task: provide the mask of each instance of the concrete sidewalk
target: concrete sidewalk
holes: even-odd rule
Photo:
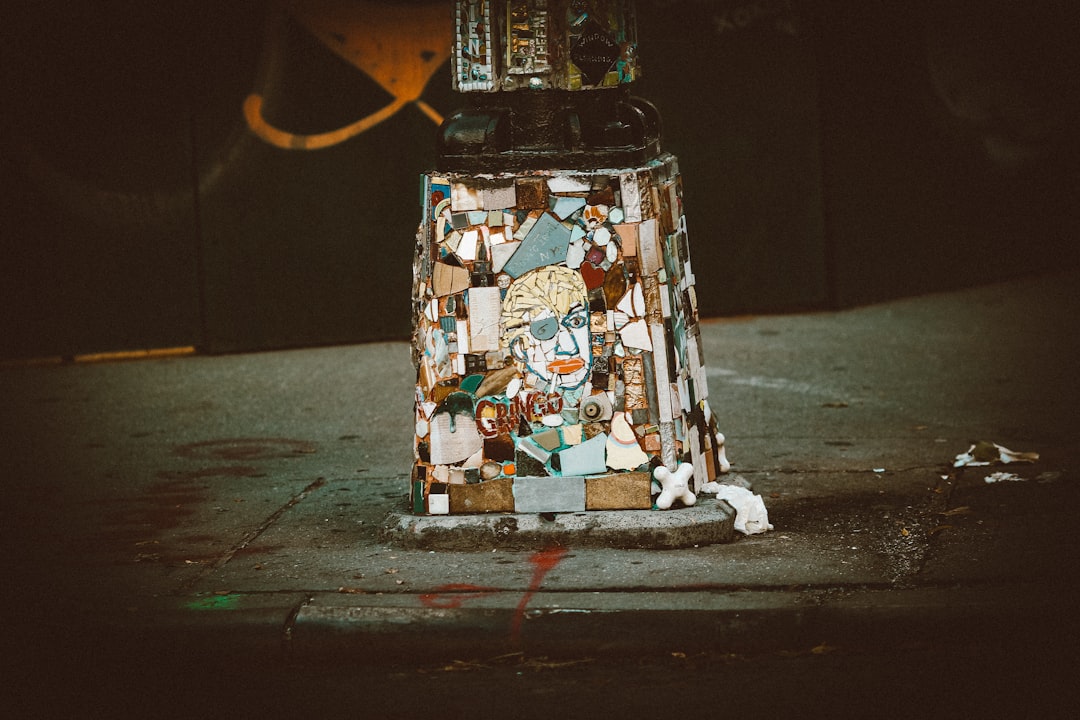
[[[791,650],[1016,635],[1055,639],[1072,630],[1080,567],[1074,530],[1080,459],[1079,273],[1071,272],[840,312],[716,320],[701,327],[712,397],[734,468],[765,499],[775,531],[677,550],[521,547],[496,537],[467,551],[405,549],[381,534],[387,512],[405,508],[410,461],[412,371],[407,343],[90,364],[17,365],[0,368],[5,594],[17,642],[37,649],[45,665],[56,647],[93,653],[112,645],[137,655],[175,651],[309,662],[432,662],[521,650],[550,656],[638,652]],[[1033,464],[953,469],[953,458],[980,439],[1042,456]],[[985,482],[993,472],[1014,473],[1012,481]]]

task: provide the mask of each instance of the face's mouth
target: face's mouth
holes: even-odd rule
[[[585,361],[579,357],[572,357],[574,358],[559,359],[548,363],[548,369],[558,374],[563,375],[575,372],[585,367]]]

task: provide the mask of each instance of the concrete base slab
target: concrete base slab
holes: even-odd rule
[[[533,549],[551,546],[670,549],[731,542],[734,538],[734,510],[725,502],[702,496],[694,506],[667,510],[620,510],[549,514],[495,514],[416,516],[403,511],[391,511],[385,519],[381,534],[382,541],[409,548],[445,550],[474,550],[485,547],[505,549]]]

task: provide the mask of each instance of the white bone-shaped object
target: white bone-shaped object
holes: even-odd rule
[[[684,505],[690,506],[695,504],[696,497],[689,487],[689,482],[693,475],[693,466],[688,463],[681,463],[673,473],[663,466],[657,467],[653,473],[654,478],[660,483],[662,490],[656,501],[656,507],[664,510],[669,509],[675,500],[681,500]]]
[[[716,435],[718,446],[719,473],[725,473],[729,472],[731,466],[726,455],[725,441],[726,439],[723,433],[718,432]]]

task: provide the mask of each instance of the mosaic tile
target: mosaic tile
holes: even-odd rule
[[[577,512],[586,510],[585,497],[585,481],[583,477],[564,476],[556,477],[542,477],[518,476],[513,483],[514,506],[515,512],[524,513],[559,512]]]
[[[496,86],[493,59],[490,54],[492,25],[491,6],[489,0],[474,0],[456,3],[455,26],[455,39],[453,60],[455,69],[454,82],[455,89],[461,91],[489,90]]]
[[[505,477],[497,477],[488,481],[460,486],[450,486],[448,490],[450,514],[456,514],[514,512],[513,479]]]
[[[515,186],[517,209],[523,210],[548,209],[548,187],[542,178],[529,177],[515,179]]]
[[[552,205],[552,213],[560,220],[564,220],[585,207],[586,203],[584,198],[572,197],[557,197]]]
[[[435,296],[442,297],[469,289],[470,277],[468,270],[440,262],[436,262],[431,280]]]
[[[511,241],[496,245],[491,248],[492,269],[496,273],[501,273],[508,262],[520,246],[520,241]]]
[[[535,222],[522,240],[522,244],[501,269],[513,278],[540,267],[565,262],[570,241],[571,230],[551,214],[543,213]]]
[[[650,509],[652,505],[651,490],[652,481],[650,472],[629,472],[625,473],[599,475],[585,478],[586,502],[586,510]]]
[[[586,193],[590,192],[592,185],[591,178],[584,176],[562,175],[552,175],[545,180],[550,193],[557,194],[570,195],[580,193]]]
[[[618,412],[613,414],[611,422],[611,432],[606,441],[606,465],[614,470],[633,470],[648,462],[650,456],[641,449],[633,430],[627,419],[625,412]]]
[[[488,225],[503,225],[502,213],[498,211],[516,207],[516,191],[513,183],[508,183],[500,186],[486,187],[481,190],[481,197],[484,209],[489,211]]]
[[[428,495],[428,512],[433,515],[446,514],[450,514],[450,509],[449,494],[444,494],[432,493]]]
[[[587,475],[607,472],[608,465],[607,458],[607,446],[608,438],[603,432],[587,440],[559,452],[560,473]]]

